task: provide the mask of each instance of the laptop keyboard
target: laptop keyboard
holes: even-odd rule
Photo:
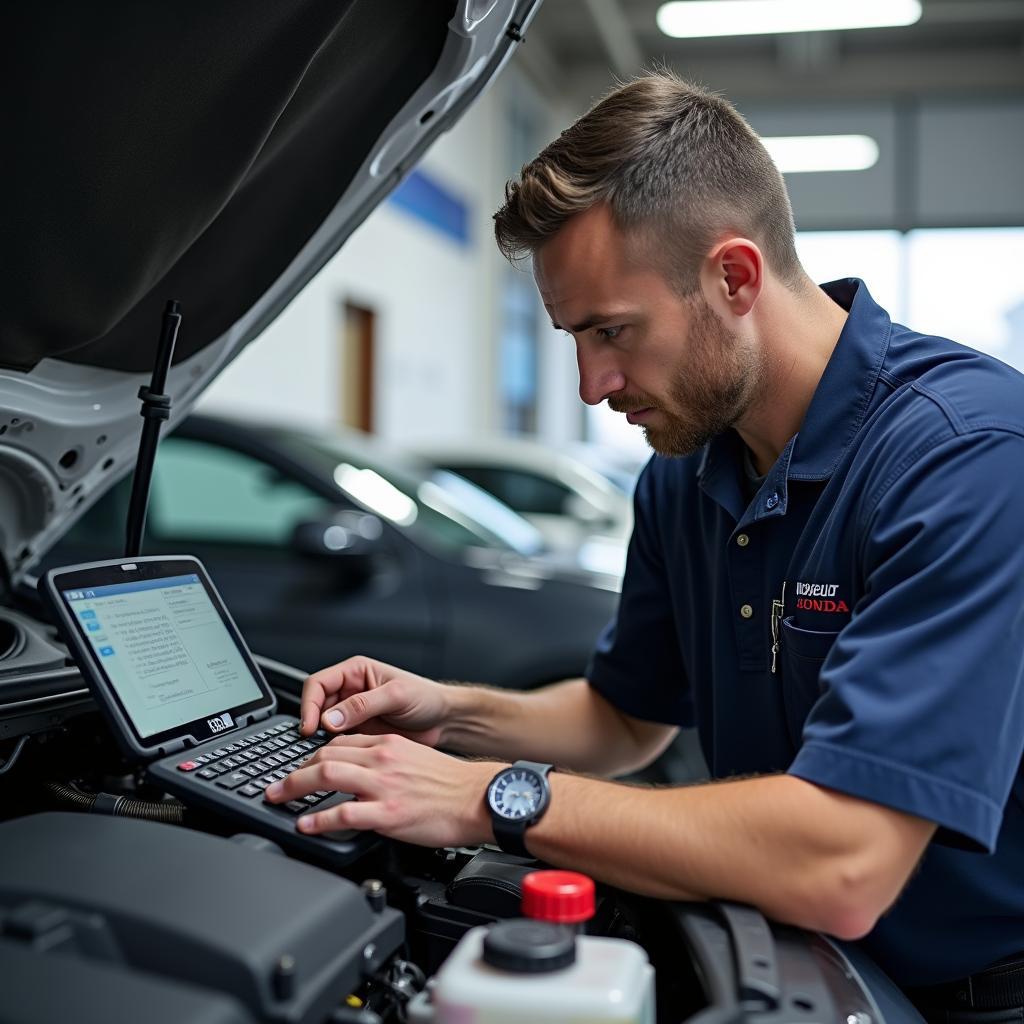
[[[177,764],[178,770],[250,801],[262,795],[267,786],[281,780],[312,757],[331,737],[321,729],[307,738],[299,733],[297,723],[283,722],[268,729],[232,739],[221,747]],[[294,815],[309,810],[333,795],[333,791],[320,791],[278,806]]]

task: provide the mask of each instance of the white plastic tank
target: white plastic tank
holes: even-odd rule
[[[655,1024],[654,972],[644,951],[634,943],[619,939],[574,934],[569,927],[521,920],[504,922],[491,928],[491,934],[500,929],[512,932],[511,943],[548,951],[558,943],[551,940],[551,929],[561,930],[575,945],[575,962],[536,974],[489,964],[484,957],[484,940],[489,928],[475,928],[465,935],[437,975],[432,997],[435,1024],[606,1024]]]
[[[655,1024],[654,972],[644,951],[634,943],[619,939],[578,934],[578,928],[594,914],[594,881],[577,872],[549,871],[532,872],[522,880],[524,919],[504,921],[468,932],[439,971],[432,992],[432,1018],[435,1024],[634,1024]]]

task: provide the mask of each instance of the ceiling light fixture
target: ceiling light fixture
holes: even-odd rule
[[[657,25],[664,34],[678,38],[789,33],[904,26],[918,22],[922,13],[921,0],[786,0],[673,0],[661,5],[656,16]]]
[[[856,171],[869,169],[877,162],[879,154],[878,144],[873,138],[863,135],[833,135],[825,136],[762,137],[762,142],[782,174],[834,171]]]

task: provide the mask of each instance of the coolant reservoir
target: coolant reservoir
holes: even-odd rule
[[[432,998],[435,1024],[599,1024],[655,1024],[653,969],[641,947],[625,940],[577,934],[571,923],[584,920],[593,913],[593,883],[583,875],[578,885],[564,872],[538,872],[524,880],[524,908],[546,918],[504,921],[487,928],[474,928],[464,936],[437,975]]]

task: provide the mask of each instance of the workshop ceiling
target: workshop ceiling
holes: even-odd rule
[[[1024,93],[1024,0],[923,0],[923,15],[915,25],[898,28],[696,39],[672,39],[662,34],[654,20],[661,0],[545,0],[530,30],[521,59],[546,90],[555,90],[581,109],[606,89],[613,75],[625,77],[662,62],[685,76],[721,90],[736,100],[771,101],[992,93]]]

